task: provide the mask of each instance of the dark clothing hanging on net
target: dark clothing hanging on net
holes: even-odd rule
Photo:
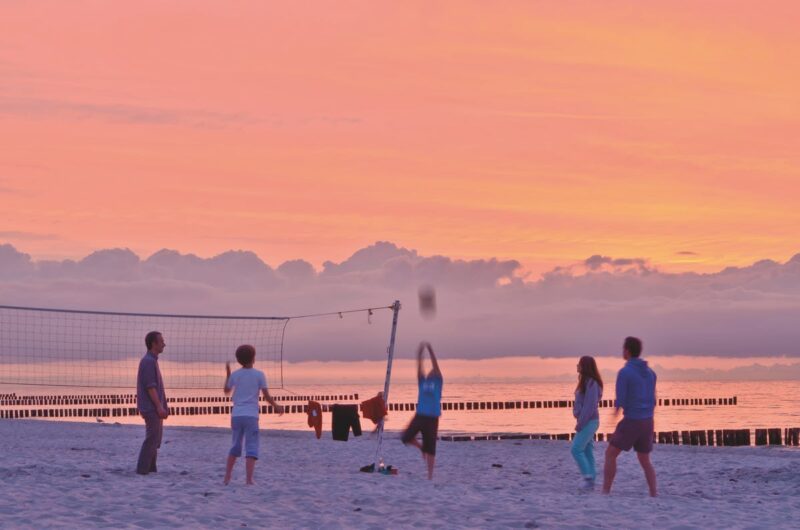
[[[353,436],[361,436],[362,432],[357,405],[345,405],[335,404],[332,408],[332,439],[338,441],[347,441],[349,437],[349,432],[352,427]]]

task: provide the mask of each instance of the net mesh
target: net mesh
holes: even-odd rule
[[[239,344],[251,344],[256,348],[258,369],[264,371],[272,388],[283,388],[282,366],[283,340],[289,317],[242,317],[171,315],[62,310],[0,306],[0,383],[14,385],[36,385],[62,387],[134,388],[138,364],[145,351],[144,337],[150,331],[161,331],[167,345],[159,360],[162,372],[169,373],[170,388],[191,389],[219,388],[224,373],[224,361],[234,361],[233,353]]]

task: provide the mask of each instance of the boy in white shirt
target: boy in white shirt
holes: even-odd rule
[[[250,345],[242,345],[237,348],[235,355],[242,368],[231,373],[230,362],[226,363],[226,378],[224,386],[224,391],[227,396],[233,390],[231,420],[233,444],[229,452],[224,480],[225,485],[229,484],[236,459],[242,455],[242,443],[244,438],[246,457],[246,481],[247,485],[254,485],[253,476],[255,463],[258,458],[259,442],[258,438],[259,428],[259,392],[263,393],[265,400],[271,404],[279,415],[283,415],[283,407],[277,404],[269,394],[265,374],[261,371],[253,368],[255,357],[255,348]]]

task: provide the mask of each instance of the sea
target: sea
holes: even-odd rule
[[[657,407],[655,418],[656,431],[777,428],[800,427],[800,381],[658,381],[658,399],[701,399],[736,399],[736,405],[674,405]],[[525,408],[506,410],[444,410],[440,422],[440,434],[475,434],[494,433],[557,434],[573,432],[575,423],[571,408]],[[574,399],[575,382],[450,382],[444,381],[443,402],[520,401],[564,401]],[[286,385],[271,391],[278,398],[309,395],[350,396],[358,395],[358,399],[342,399],[341,403],[356,403],[369,398],[384,390],[382,384],[342,384]],[[11,393],[18,395],[51,395],[113,393],[106,390],[79,388],[61,388],[0,385],[0,394]],[[208,427],[229,427],[230,417],[224,414],[203,415],[171,415],[166,425]],[[306,414],[294,413],[281,416],[273,414],[262,415],[261,429],[292,430],[308,430]],[[410,382],[398,382],[389,386],[389,403],[416,403],[417,385]],[[222,389],[180,390],[171,391],[167,385],[168,398],[224,396]],[[391,411],[385,425],[387,430],[402,430],[414,415],[412,411]],[[612,432],[617,420],[613,408],[601,408],[600,433]],[[105,418],[103,422],[142,423],[137,416]],[[613,399],[613,384],[607,384],[604,398]],[[69,421],[98,421],[93,417],[69,418]],[[369,420],[362,419],[364,431],[374,427]],[[323,418],[324,429],[329,430],[330,414]],[[120,393],[131,393],[131,389],[114,391]],[[54,418],[47,421],[66,421]]]

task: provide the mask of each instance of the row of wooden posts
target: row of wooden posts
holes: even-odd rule
[[[502,401],[480,402],[442,402],[442,410],[491,410],[514,409],[565,408],[573,408],[574,400],[547,400],[543,401]],[[738,398],[734,396],[730,398],[678,398],[674,399],[666,398],[658,399],[658,406],[733,406],[738,404]],[[599,408],[610,408],[615,406],[614,400],[600,400]],[[397,404],[400,408],[395,410],[413,410],[415,404]],[[412,408],[402,408],[410,405]]]
[[[654,442],[662,444],[705,446],[751,446],[751,429],[724,429],[717,430],[670,431],[654,433]],[[576,433],[563,433],[561,434],[490,434],[468,435],[444,435],[439,437],[440,440],[447,441],[524,440],[573,440]],[[773,428],[769,429],[755,429],[754,441],[756,446],[775,445],[798,446],[800,446],[800,428]],[[597,441],[609,440],[611,433],[597,433],[594,438]]]
[[[38,406],[113,405],[136,405],[136,394],[121,395],[34,396],[22,396],[0,401],[0,406]],[[575,402],[571,400],[514,400],[516,401],[442,402],[442,410],[489,410],[555,408],[571,408]],[[738,404],[738,398],[734,396],[729,398],[658,398],[658,406],[734,406]],[[275,396],[276,400],[282,403],[292,403],[313,401],[324,402],[358,401],[360,394],[326,395],[305,395]],[[194,397],[169,397],[170,405],[190,403],[231,403],[230,396],[196,396]],[[414,410],[416,403],[389,403],[389,410]],[[606,399],[600,401],[599,406],[603,408],[614,407],[614,400]]]
[[[128,404],[135,405],[137,400],[136,394],[66,395],[18,396],[12,394],[0,395],[0,406],[63,406],[86,405],[124,405]],[[321,402],[326,401],[355,401],[359,399],[359,393],[351,394],[305,395],[289,395],[273,396],[279,402],[306,402],[310,400]],[[185,396],[169,397],[168,402],[173,403],[229,403],[231,400],[230,396],[199,396],[189,397]],[[263,395],[260,399],[264,402]]]
[[[64,403],[65,407],[54,408],[12,409],[0,409],[0,418],[11,419],[16,418],[111,417],[138,416],[137,407],[69,408],[70,403]],[[538,401],[442,402],[443,411],[475,411],[521,409],[571,408],[573,401]],[[229,403],[214,405],[186,405],[197,401],[182,401],[178,398],[169,400],[170,411],[171,415],[207,415],[230,414],[231,407],[229,398],[212,397],[207,399],[214,401],[198,401],[202,403]],[[416,403],[408,402],[404,403],[389,403],[388,411],[407,411],[412,412],[416,410]],[[285,404],[283,413],[302,414],[307,412],[308,404]],[[358,394],[336,396],[320,396],[329,398],[340,397],[342,401],[358,401]],[[261,405],[261,414],[274,414],[275,410],[269,405]],[[736,397],[713,401],[732,405],[736,404]],[[322,403],[323,412],[329,412],[334,403]],[[602,400],[605,407],[613,406],[613,400]],[[194,397],[185,399],[198,400],[203,398]],[[680,400],[663,399],[666,402]],[[278,401],[285,401],[279,397]],[[328,401],[341,401],[331,399]]]
[[[0,418],[59,417],[109,417],[134,416],[138,414],[135,406],[108,408],[65,408],[81,403],[80,400],[68,397],[53,403],[60,408],[42,408],[45,402],[32,404],[36,409],[0,409]],[[547,400],[543,401],[508,401],[442,402],[443,411],[478,411],[522,409],[572,408],[573,404],[572,400]],[[231,399],[226,396],[211,396],[207,397],[178,397],[169,399],[170,413],[174,415],[206,415],[229,414],[231,410]],[[296,396],[280,396],[275,399],[283,403],[295,401],[302,397],[306,403],[312,398],[316,401],[329,401],[321,405],[326,413],[335,402],[348,401],[358,401],[359,394],[343,394],[345,395]],[[659,406],[678,406],[682,404],[708,403],[703,406],[737,405],[737,396],[730,398],[703,398],[659,399]],[[127,401],[119,401],[118,396],[110,397],[104,396],[94,398],[90,404],[113,405],[120,404],[135,405],[136,397],[125,396]],[[416,411],[416,402],[389,403],[388,411]],[[307,413],[308,404],[284,404],[284,413]],[[273,406],[261,405],[262,414],[274,414]],[[602,400],[599,406],[608,408],[614,405],[613,400]],[[209,403],[218,405],[187,405],[195,403]]]
[[[754,439],[751,429],[696,430],[670,431],[654,433],[654,442],[662,444],[705,446],[748,446],[754,444],[758,446],[767,445],[777,445],[798,446],[800,442],[800,428],[755,429]],[[130,416],[138,416],[138,410],[134,407],[122,408],[86,408],[30,409],[14,409],[0,410],[0,419],[47,418],[110,418]],[[544,439],[549,440],[570,440],[574,438],[575,432],[561,434],[492,434],[470,435],[444,435],[439,438],[444,441],[516,440]],[[172,406],[170,412],[174,415],[192,415],[229,414],[231,406]],[[305,413],[307,405],[291,405],[287,407],[287,413]],[[607,440],[611,434],[597,433],[595,437],[597,441]],[[271,406],[261,406],[261,412],[265,414],[273,413]],[[323,412],[329,412],[333,405],[322,404]]]

